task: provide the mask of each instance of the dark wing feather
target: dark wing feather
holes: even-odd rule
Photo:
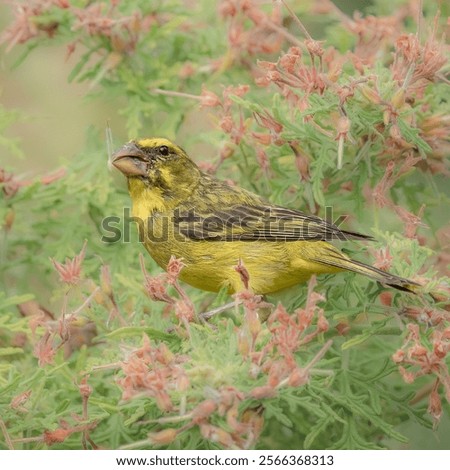
[[[236,204],[229,207],[224,207],[207,213],[191,210],[178,210],[175,214],[175,226],[183,236],[193,240],[228,241],[253,241],[257,240],[274,241],[294,241],[339,240],[362,239],[369,240],[373,237],[357,233],[341,230],[335,225],[321,218],[298,211],[268,204],[255,205],[247,204]]]

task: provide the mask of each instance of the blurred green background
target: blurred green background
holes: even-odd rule
[[[38,48],[30,53],[26,59],[18,67],[14,66],[24,52],[24,47],[19,45],[7,54],[2,47],[0,67],[0,101],[6,109],[17,109],[20,113],[21,119],[11,125],[7,132],[7,137],[18,138],[26,158],[15,161],[13,167],[29,176],[38,175],[55,169],[61,162],[80,152],[84,148],[86,131],[91,126],[102,130],[108,120],[116,135],[120,136],[120,129],[124,128],[124,122],[117,112],[115,104],[94,96],[95,89],[91,90],[94,94],[88,97],[89,83],[68,82],[67,77],[80,57],[77,51],[68,60],[66,47],[50,45]],[[12,17],[11,5],[0,3],[0,29],[3,30]],[[16,157],[5,154],[5,149],[0,147],[0,158],[2,163]]]
[[[77,51],[66,61],[67,52],[66,48],[52,45],[36,48],[19,67],[13,67],[24,52],[24,48],[18,44],[10,53],[5,53],[4,46],[1,52],[0,69],[0,103],[7,109],[17,109],[22,117],[7,129],[7,137],[18,138],[25,157],[21,159],[8,153],[0,146],[0,167],[14,159],[18,160],[8,165],[30,177],[52,171],[66,160],[81,152],[85,146],[85,136],[89,127],[103,129],[109,121],[116,141],[123,141],[126,137],[124,119],[118,114],[119,104],[95,96],[95,86],[92,90],[89,83],[68,83],[67,78],[79,57]],[[450,423],[446,416],[441,423],[438,433],[424,431],[419,437],[409,433],[406,425],[400,430],[411,439],[408,448],[449,448],[448,439]],[[335,1],[347,13],[357,10],[364,11],[372,2],[370,1]],[[3,2],[0,5],[0,30],[5,29],[12,17],[11,6]],[[391,445],[395,447],[398,443],[392,441]]]

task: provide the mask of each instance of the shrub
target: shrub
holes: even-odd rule
[[[265,301],[245,290],[235,295],[236,308],[205,323],[198,320],[198,313],[227,301],[226,295],[214,296],[177,283],[180,264],[172,259],[169,274],[162,274],[143,250],[132,228],[132,243],[105,243],[103,219],[121,215],[130,198],[111,178],[101,129],[88,129],[84,152],[75,156],[66,148],[67,165],[53,173],[27,180],[19,176],[11,159],[2,164],[0,214],[2,222],[0,315],[0,422],[5,448],[217,448],[350,449],[395,447],[408,441],[400,425],[412,426],[414,435],[424,436],[450,409],[448,290],[445,217],[449,116],[446,109],[445,47],[440,36],[446,23],[431,1],[425,1],[423,15],[417,15],[413,2],[376,0],[364,15],[347,16],[328,0],[303,2],[220,1],[214,9],[209,1],[119,2],[35,0],[13,4],[15,18],[2,34],[3,48],[23,51],[17,66],[34,50],[55,43],[66,46],[69,57],[78,57],[68,81],[88,81],[92,95],[116,102],[127,129],[112,129],[116,146],[127,136],[163,135],[178,141],[204,169],[255,191],[274,202],[325,216],[325,207],[333,207],[336,217],[350,213],[345,226],[364,232],[370,229],[378,241],[369,245],[347,245],[346,250],[374,257],[377,266],[423,283],[424,294],[416,296],[382,288],[369,280],[349,274],[322,277]],[[1,130],[17,119],[17,112],[1,108]],[[20,143],[2,137],[0,143],[9,154],[20,154]],[[258,317],[266,301],[276,304],[267,322]],[[31,166],[37,155],[25,155]]]

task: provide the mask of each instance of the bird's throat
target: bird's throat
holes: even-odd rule
[[[145,220],[155,212],[164,212],[167,208],[167,202],[164,197],[161,189],[157,187],[148,185],[148,183],[139,177],[132,177],[128,179],[128,188],[133,205],[132,212],[133,217],[137,217],[143,220]]]

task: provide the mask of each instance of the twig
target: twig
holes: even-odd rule
[[[187,93],[174,91],[170,90],[166,90],[158,88],[157,88],[150,89],[151,94],[152,93],[161,95],[179,97],[193,99],[199,101],[200,101],[204,98],[203,97],[199,95],[195,95]]]
[[[328,340],[306,367],[303,369],[306,375],[318,361],[320,361],[325,354],[331,346],[333,342],[332,340]],[[288,377],[279,382],[276,388],[280,388],[288,384],[290,379],[290,377]]]
[[[306,367],[305,370],[310,370],[318,361],[322,359],[322,358],[331,346],[332,346],[333,340],[329,339],[319,351],[316,355]]]
[[[107,121],[106,124],[105,134],[106,140],[107,151],[108,159],[108,163],[112,163],[113,147],[113,143],[112,132],[109,121]]]
[[[11,442],[14,443],[23,443],[38,442],[42,442],[44,439],[43,435],[39,436],[24,438],[12,439]]]
[[[138,441],[132,442],[132,443],[121,446],[117,449],[121,450],[126,450],[139,449],[144,446],[152,446],[151,440],[150,442],[149,438]]]
[[[200,318],[205,319],[205,320],[210,318],[225,311],[241,304],[243,302],[241,301],[234,301],[229,303],[228,303],[211,310],[203,313],[199,315]]]
[[[116,370],[121,368],[122,364],[122,362],[117,362],[115,363],[111,363],[98,366],[94,366],[90,369],[93,371],[108,370]]]
[[[97,286],[96,288],[85,300],[77,309],[73,311],[71,315],[69,315],[69,318],[72,318],[79,314],[91,301],[95,296],[100,289],[101,288]]]
[[[296,22],[300,29],[308,40],[313,40],[313,39],[303,24],[298,17],[288,5],[285,0],[281,0],[283,4],[295,22]]]
[[[279,26],[271,21],[267,19],[266,18],[265,23],[270,29],[271,29],[283,36],[289,41],[294,44],[300,47],[305,48],[305,44],[287,31],[287,30],[282,27]]]
[[[422,32],[422,28],[423,10],[423,0],[419,0],[418,10],[417,27],[417,36],[420,43],[420,41]]]
[[[190,420],[193,418],[193,412],[185,414],[180,415],[155,419],[150,420],[140,421],[139,422],[140,425],[153,424],[157,423],[158,424],[167,424],[178,423],[183,421]]]

